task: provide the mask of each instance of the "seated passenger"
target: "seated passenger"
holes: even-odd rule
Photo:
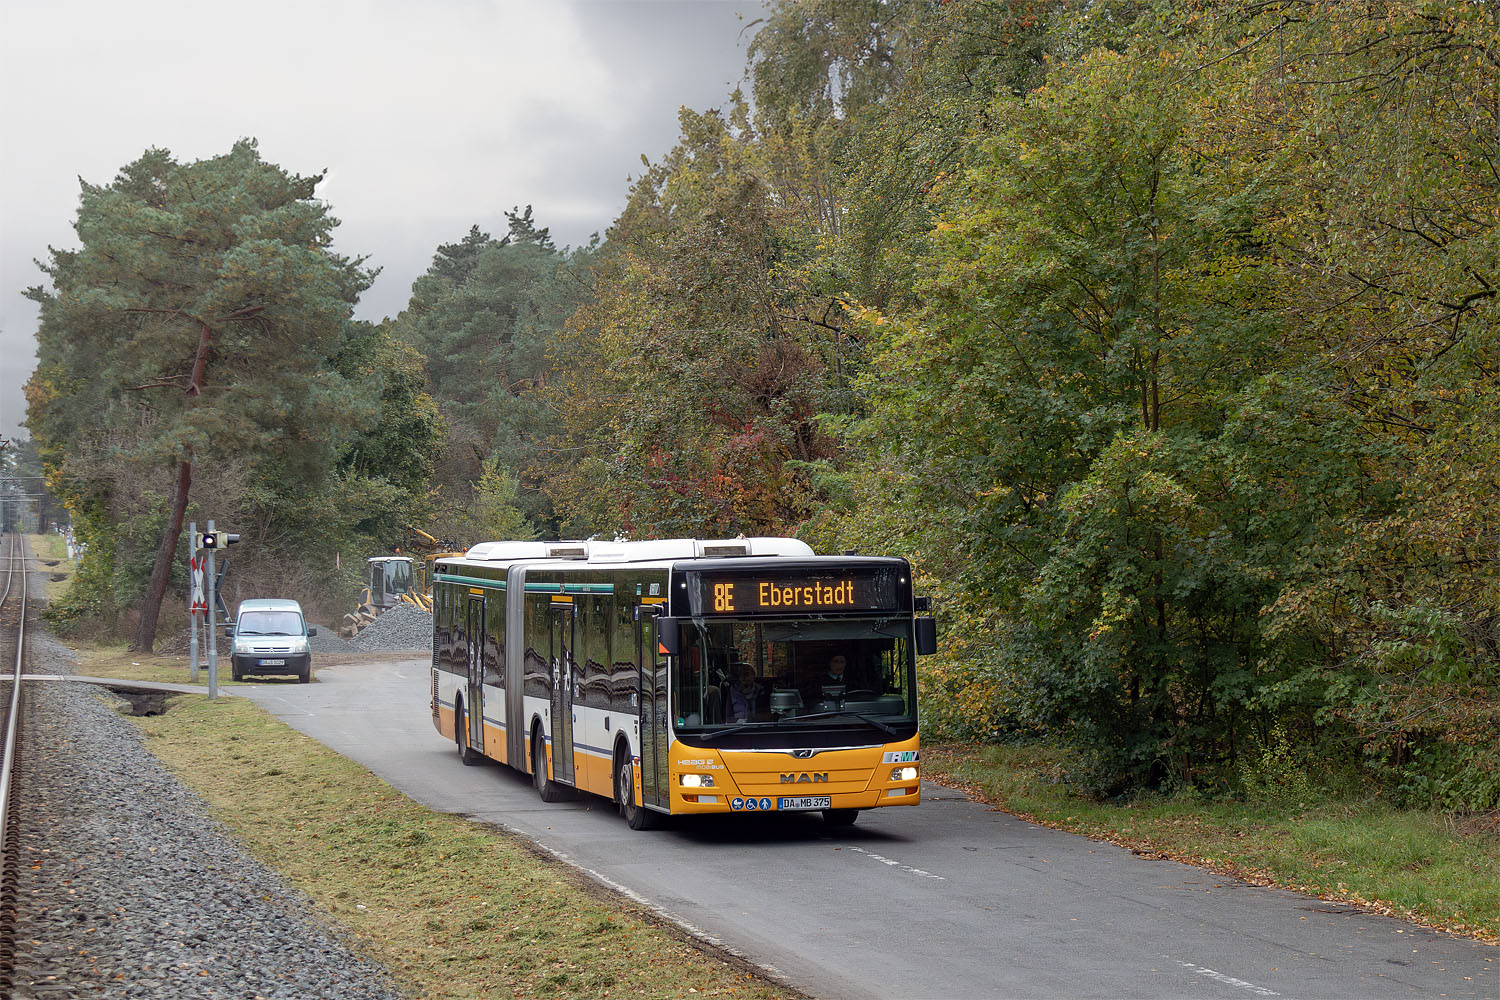
[[[757,717],[767,710],[765,703],[765,692],[757,682],[753,665],[746,663],[740,663],[735,666],[736,679],[725,691],[725,721],[732,723],[756,721]]]

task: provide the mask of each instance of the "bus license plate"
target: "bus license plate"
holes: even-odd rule
[[[265,666],[284,666],[286,661],[283,659],[261,659],[258,665]]]
[[[811,797],[778,798],[778,810],[785,811],[826,809],[831,807],[831,796],[809,796]]]

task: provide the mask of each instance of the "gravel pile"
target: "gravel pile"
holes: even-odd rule
[[[22,829],[17,843],[23,876],[20,895],[15,998],[84,996],[240,1000],[252,998],[336,998],[398,1000],[399,995],[383,968],[352,953],[333,931],[321,923],[307,899],[249,856],[208,815],[204,802],[174,779],[144,747],[140,732],[101,701],[96,690],[82,685],[34,684],[26,718],[31,745],[45,749],[22,757],[17,781]],[[40,633],[32,638],[34,671],[71,673],[66,650]]]
[[[403,603],[395,606],[378,616],[373,623],[347,642],[350,651],[426,651],[432,649],[432,616],[411,605]]]
[[[335,653],[346,653],[352,651],[349,642],[340,637],[335,628],[319,624],[315,624],[317,635],[309,637],[309,647],[312,652]]]

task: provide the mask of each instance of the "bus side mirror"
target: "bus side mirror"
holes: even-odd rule
[[[935,619],[930,617],[919,617],[914,620],[915,630],[915,646],[917,655],[929,655],[937,652],[937,633]]]
[[[658,617],[657,622],[657,631],[658,655],[677,656],[680,652],[680,620],[672,617]]]

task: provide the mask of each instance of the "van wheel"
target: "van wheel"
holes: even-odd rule
[[[533,781],[541,800],[548,803],[564,801],[568,796],[565,789],[547,776],[547,762],[545,742],[541,730],[537,729],[533,734],[532,747]]]
[[[634,769],[632,760],[628,755],[620,754],[616,771],[616,793],[620,812],[631,830],[646,830],[654,828],[658,825],[658,815],[642,805],[638,806],[634,804]]]
[[[468,729],[466,709],[460,701],[455,726],[455,740],[460,758],[462,763],[468,766],[476,765],[482,762],[482,755],[478,754],[468,745]]]
[[[822,811],[825,824],[836,827],[846,827],[851,826],[855,823],[859,809],[826,809]]]

